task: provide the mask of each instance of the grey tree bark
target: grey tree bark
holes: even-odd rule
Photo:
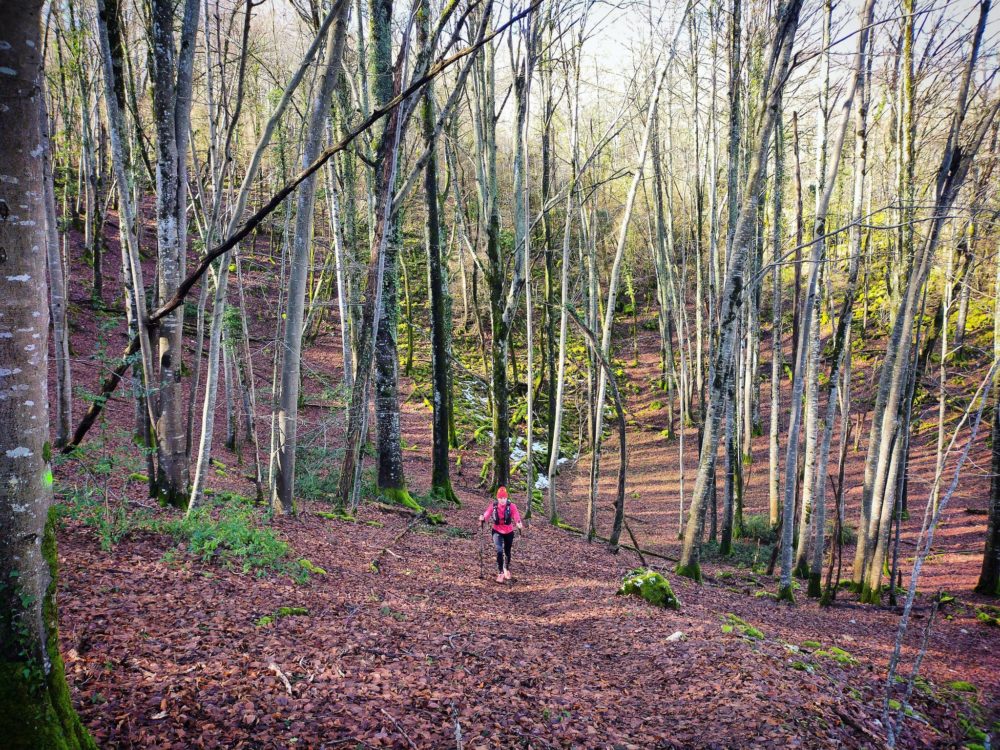
[[[816,506],[815,530],[809,574],[808,596],[816,598],[822,595],[820,580],[823,565],[825,545],[827,469],[837,406],[841,398],[840,385],[842,374],[849,373],[851,329],[859,275],[862,246],[862,229],[861,224],[864,200],[867,163],[867,116],[870,99],[869,81],[871,66],[869,47],[875,0],[867,0],[861,11],[859,19],[860,29],[854,70],[853,97],[860,97],[855,112],[854,174],[851,219],[850,250],[847,281],[834,339],[834,346],[827,398],[827,406],[814,481],[814,495]],[[849,378],[844,377],[845,389],[843,397],[846,404],[849,399]],[[845,435],[848,425],[842,418],[841,430]],[[845,120],[850,112],[844,112]]]
[[[168,0],[151,0],[151,15],[153,108],[156,131],[156,210],[159,269],[158,298],[166,301],[175,295],[186,272],[187,226],[187,174],[186,161],[189,131],[194,51],[200,0],[185,0],[179,47],[175,60],[174,4]],[[183,508],[187,506],[189,477],[183,394],[181,383],[182,361],[183,307],[179,306],[159,321],[158,344],[159,375],[158,394],[159,411],[156,423],[158,462],[157,490],[161,502]]]
[[[4,218],[0,225],[0,299],[4,300],[0,329],[0,462],[0,614],[0,735],[12,750],[60,747],[72,750],[96,748],[72,707],[59,648],[55,597],[57,564],[54,515],[50,511],[52,495],[51,447],[49,443],[48,358],[49,295],[46,281],[49,216],[46,165],[47,127],[43,121],[43,48],[40,31],[42,3],[35,0],[14,4],[6,2],[0,3],[0,13],[5,19],[4,44],[0,44],[0,135],[0,151],[4,156],[0,182],[0,205]]]
[[[948,132],[935,182],[934,210],[920,251],[917,255],[887,344],[873,416],[869,449],[866,460],[861,521],[855,563],[855,577],[862,578],[861,601],[875,603],[881,598],[882,563],[875,566],[876,542],[880,537],[877,523],[891,486],[890,462],[899,421],[899,405],[906,386],[906,371],[910,363],[909,351],[922,289],[939,243],[941,230],[983,140],[996,115],[1000,101],[989,105],[969,134],[962,132],[969,108],[969,92],[990,8],[990,0],[981,0],[979,17],[968,60],[958,87]]]
[[[733,357],[733,348],[737,340],[739,312],[744,300],[746,259],[755,233],[760,187],[771,138],[777,117],[781,89],[791,61],[791,53],[799,20],[802,0],[790,0],[778,8],[775,31],[768,55],[767,74],[762,82],[760,97],[762,114],[759,129],[754,138],[751,160],[733,240],[721,301],[718,346],[714,354],[710,375],[698,471],[685,529],[681,559],[677,567],[678,574],[697,580],[701,579],[699,560],[701,534],[704,514],[711,491],[710,481],[714,475],[720,424],[725,405],[726,375]]]
[[[277,420],[276,468],[271,493],[271,504],[274,509],[286,513],[294,513],[295,456],[297,444],[298,400],[300,384],[302,331],[315,199],[315,177],[308,177],[299,188],[296,203],[295,232],[289,276],[279,402]],[[313,163],[319,154],[334,85],[339,69],[346,32],[346,3],[344,3],[337,23],[329,30],[323,68],[318,89],[308,121],[302,159],[303,169]]]

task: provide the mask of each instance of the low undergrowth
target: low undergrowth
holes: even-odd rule
[[[267,512],[254,504],[251,499],[231,493],[219,493],[206,499],[205,504],[182,516],[167,516],[144,507],[130,508],[125,504],[109,502],[101,493],[89,486],[64,493],[57,508],[59,518],[76,520],[92,530],[103,550],[108,551],[131,535],[146,533],[165,535],[175,542],[176,547],[165,554],[167,561],[176,560],[181,551],[201,561],[259,576],[271,574],[286,575],[303,584],[312,575],[325,575],[325,571],[305,559],[298,558],[289,544],[272,528],[267,525]]]

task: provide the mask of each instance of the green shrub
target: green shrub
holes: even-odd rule
[[[769,517],[764,514],[750,514],[744,516],[743,521],[742,537],[746,539],[751,539],[759,541],[763,544],[774,544],[777,540],[777,534],[770,524]]]
[[[656,606],[678,610],[680,609],[680,603],[673,591],[667,579],[660,573],[642,568],[631,571],[624,577],[622,585],[616,593],[623,596],[628,595],[637,596]]]
[[[205,562],[215,561],[226,567],[237,567],[245,573],[250,572],[262,574],[268,571],[287,571],[291,549],[288,544],[279,538],[273,529],[259,525],[252,509],[238,506],[221,506],[214,517],[210,506],[202,506],[180,519],[172,519],[156,524],[158,530],[168,534],[178,540],[187,542],[187,551]]]
[[[102,550],[109,551],[131,533],[148,525],[152,515],[148,510],[140,508],[131,511],[125,506],[120,504],[112,505],[107,502],[99,491],[92,487],[81,487],[73,490],[63,496],[61,501],[56,507],[57,518],[69,518],[80,521],[85,525],[94,530]]]

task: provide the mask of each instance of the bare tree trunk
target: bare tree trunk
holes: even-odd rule
[[[771,529],[778,527],[780,510],[779,445],[780,415],[779,410],[782,370],[782,266],[780,262],[782,235],[782,211],[784,168],[784,129],[779,100],[776,131],[772,201],[772,348],[769,429],[769,522]]]
[[[791,51],[798,25],[801,0],[789,0],[779,11],[767,67],[770,75],[762,82],[761,93],[762,113],[760,127],[753,144],[751,161],[732,245],[722,297],[718,342],[711,369],[697,479],[688,514],[681,559],[677,567],[678,574],[701,580],[699,557],[702,525],[713,481],[720,422],[725,406],[726,378],[739,332],[738,319],[745,292],[744,279],[746,260],[756,227],[757,202],[772,132],[777,118],[780,92],[791,58]]]
[[[44,90],[38,99],[42,108],[39,118],[43,128],[42,135],[45,146],[43,153],[43,163],[46,212],[46,259],[49,278],[49,304],[53,335],[53,346],[55,357],[56,439],[55,444],[59,449],[69,440],[72,430],[72,377],[69,346],[69,334],[67,314],[68,295],[61,254],[55,207],[55,200],[51,156],[52,135]]]
[[[816,505],[815,536],[809,575],[808,595],[813,598],[822,596],[820,581],[823,565],[825,542],[827,469],[837,406],[840,396],[839,388],[842,376],[845,384],[843,396],[845,407],[841,421],[842,445],[846,442],[849,389],[851,325],[853,318],[862,249],[862,229],[860,225],[863,209],[867,163],[867,114],[870,101],[870,87],[871,57],[868,47],[871,33],[869,29],[874,14],[874,0],[868,0],[862,9],[859,22],[861,30],[855,61],[854,80],[854,96],[860,96],[855,115],[854,177],[851,220],[850,251],[847,284],[835,334],[827,401],[827,407],[814,482],[814,494]],[[838,514],[837,535],[841,533],[842,520]],[[841,542],[838,537],[835,541],[838,546]]]
[[[294,239],[285,316],[285,330],[281,372],[280,399],[277,417],[276,471],[271,492],[271,506],[279,512],[294,513],[295,452],[297,447],[298,405],[300,381],[302,331],[309,256],[313,227],[313,213],[315,198],[315,177],[310,177],[298,188]],[[308,121],[302,159],[303,168],[312,164],[319,154],[334,85],[340,64],[346,31],[346,25],[342,14],[328,34],[324,65],[317,94]]]
[[[408,505],[416,505],[406,487],[402,458],[398,385],[399,358],[397,341],[399,314],[399,255],[402,242],[399,217],[394,211],[390,216],[385,249],[382,300],[382,312],[379,318],[375,351],[375,404],[377,455],[377,485],[380,496],[387,500]],[[369,0],[370,43],[368,50],[374,106],[381,107],[393,97],[392,18],[393,0]],[[384,185],[380,182],[383,172],[377,170],[373,186],[376,194],[386,190],[392,196],[396,189],[395,183]]]
[[[574,200],[576,196],[576,180],[579,157],[578,123],[579,119],[579,74],[583,40],[581,30],[567,68],[567,94],[569,114],[569,128],[571,177],[566,193],[562,252],[558,367],[556,377],[554,419],[552,424],[548,468],[548,514],[550,523],[557,524],[559,520],[556,496],[556,479],[560,449],[566,369],[571,231]],[[550,119],[552,112],[546,112]],[[549,315],[553,314],[550,307]]]
[[[975,590],[979,593],[995,597],[1000,596],[1000,389],[994,397],[991,439],[992,443],[991,458],[991,477],[988,525],[981,572]],[[994,383],[994,389],[999,384]]]
[[[991,478],[988,525],[981,573],[976,588],[977,592],[991,596],[1000,596],[1000,382],[993,385],[997,390],[995,397],[992,429]],[[1000,247],[996,259],[995,281],[993,349],[994,360],[1000,360]]]
[[[880,601],[882,569],[870,566],[878,534],[871,532],[875,519],[881,516],[882,505],[886,500],[893,441],[897,433],[900,400],[904,393],[911,341],[920,294],[930,269],[947,215],[964,181],[973,160],[1000,106],[1000,102],[992,104],[974,127],[974,131],[963,148],[959,142],[968,110],[968,96],[991,0],[980,0],[980,14],[967,64],[960,81],[949,129],[936,179],[934,213],[919,255],[915,261],[886,349],[874,411],[869,449],[866,460],[862,514],[855,560],[855,578],[864,577],[861,594],[863,603]]]
[[[803,243],[804,230],[803,209],[803,192],[802,185],[797,111],[793,111],[791,121],[792,131],[794,166],[793,172],[795,193],[794,235],[794,286],[792,306],[793,310],[792,329],[792,350],[791,361],[793,368],[798,360],[799,334],[802,308],[801,291],[802,268],[801,255],[801,247]]]
[[[402,120],[398,105],[389,111],[378,145],[375,162],[381,170],[378,179],[383,189],[376,194],[375,216],[377,220],[373,227],[373,242],[360,324],[361,340],[358,347],[357,368],[349,406],[344,458],[339,479],[337,500],[340,505],[356,508],[360,500],[360,476],[362,465],[362,441],[367,431],[371,386],[374,374],[376,341],[383,305],[382,300],[386,250],[392,223],[393,187],[396,181],[397,163]],[[394,92],[402,91],[403,71],[401,66],[395,71]],[[404,48],[401,60],[409,50]],[[411,499],[413,506],[420,507]],[[408,35],[405,39],[408,48]]]
[[[213,304],[205,392],[194,480],[192,484],[188,512],[199,502],[210,461],[213,437],[220,356],[225,357],[223,350],[223,330],[227,295],[230,260],[227,252],[220,260],[217,270]],[[206,223],[206,246],[210,248],[215,241],[222,203],[223,184],[227,177],[232,158],[229,152],[232,135],[237,126],[242,108],[247,57],[250,53],[249,42],[252,3],[248,0],[244,16],[235,99],[232,112],[224,126],[227,135],[222,154],[215,154],[212,167],[213,191],[213,207]],[[198,331],[196,347],[197,364],[191,398],[192,411],[197,394],[202,355],[205,299],[208,285],[203,284],[198,313]],[[247,196],[242,189],[226,234],[233,231],[241,217]],[[251,160],[250,169],[244,179],[247,193],[252,182],[259,158]],[[227,368],[226,377],[226,401],[227,415],[231,415],[231,384]],[[210,45],[206,44],[206,59],[207,79],[211,82],[212,58]],[[215,121],[222,107],[210,107],[210,123],[213,130],[220,124]],[[209,100],[211,106],[212,90],[209,85]],[[206,13],[206,38],[208,35],[208,19]],[[231,426],[235,424],[231,418],[226,421]],[[230,365],[224,358],[224,369]],[[271,134],[265,130],[266,137]]]
[[[424,180],[426,215],[425,239],[427,248],[431,327],[431,352],[433,403],[432,449],[432,475],[431,492],[440,498],[458,504],[458,499],[451,485],[449,459],[449,424],[451,412],[449,392],[451,337],[450,321],[447,316],[448,304],[447,266],[442,257],[437,153],[435,131],[435,110],[433,85],[429,84],[424,92],[421,108],[422,132],[425,147],[431,151],[427,161]],[[430,2],[424,0],[418,13],[418,40],[425,55],[431,55],[429,22]]]
[[[609,360],[611,354],[611,343],[618,288],[628,231],[635,200],[642,178],[660,94],[668,70],[675,54],[677,40],[686,18],[681,17],[666,61],[654,74],[654,83],[649,102],[644,128],[632,181],[627,196],[619,228],[617,246],[608,284],[608,296],[605,305],[601,344],[598,354]],[[592,453],[593,457],[590,491],[588,502],[588,539],[597,534],[595,526],[597,485],[605,395],[607,384],[607,374],[602,368],[599,374],[596,398]]]
[[[199,0],[185,0],[178,59],[174,60],[174,4],[166,0],[152,0],[151,11],[153,109],[157,136],[156,189],[159,272],[158,296],[160,300],[169,300],[177,293],[181,280],[186,276],[187,194],[186,160],[189,130],[194,49],[198,23]],[[183,307],[179,306],[159,322],[158,358],[160,367],[158,397],[159,412],[156,424],[158,463],[157,488],[161,502],[183,508],[187,506],[189,477],[183,391],[181,385],[183,318]]]

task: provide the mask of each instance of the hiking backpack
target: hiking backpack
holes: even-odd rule
[[[503,521],[503,525],[511,525],[511,511],[512,503],[508,502],[505,507]],[[492,520],[494,524],[501,524],[498,504],[498,500],[494,499],[493,508]]]

